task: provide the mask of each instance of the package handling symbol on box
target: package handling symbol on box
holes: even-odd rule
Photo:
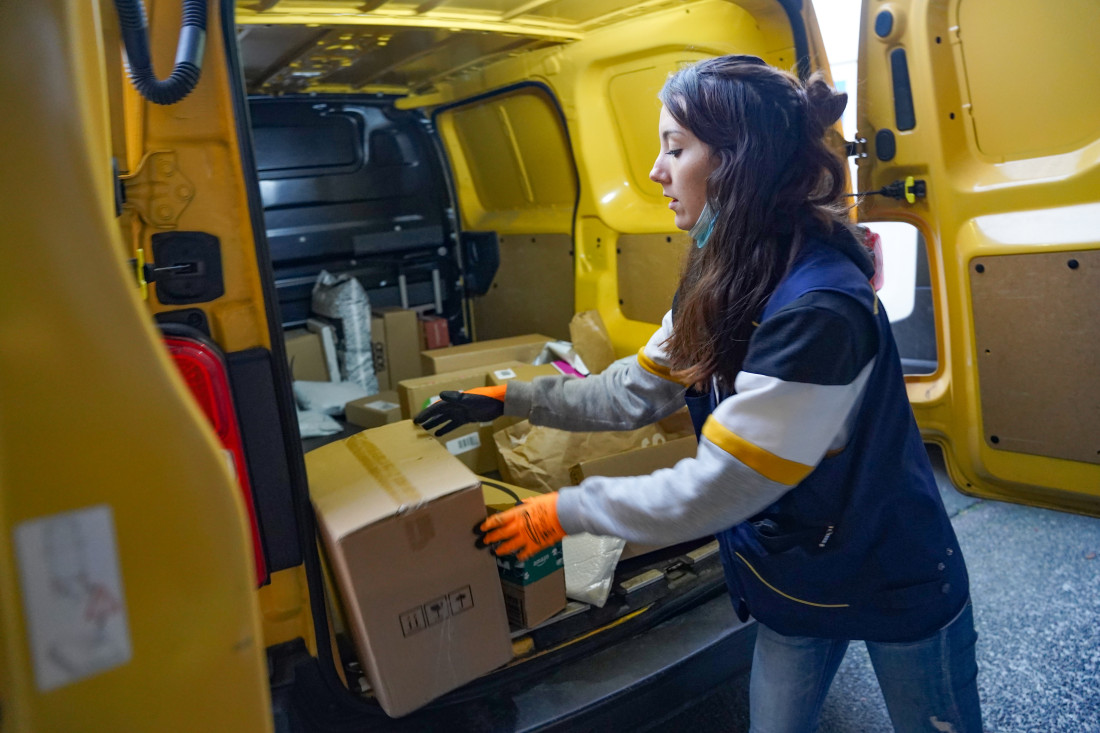
[[[399,621],[404,637],[408,637],[429,627],[440,623],[450,617],[468,610],[474,606],[472,592],[470,586],[465,586],[400,614]]]

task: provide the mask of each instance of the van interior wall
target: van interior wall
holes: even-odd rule
[[[539,333],[565,340],[569,339],[569,322],[574,313],[573,263],[571,237],[566,233],[503,234],[499,237],[500,265],[488,293],[472,300],[474,334],[478,340],[502,338],[527,333]]]

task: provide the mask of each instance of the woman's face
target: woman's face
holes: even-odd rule
[[[660,152],[650,173],[650,179],[662,185],[663,195],[671,199],[669,207],[675,214],[675,227],[685,231],[690,230],[697,222],[706,202],[706,181],[717,165],[717,161],[708,146],[677,122],[663,105],[659,123]]]

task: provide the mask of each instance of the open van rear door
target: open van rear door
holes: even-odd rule
[[[876,192],[893,183],[898,199],[875,193],[860,196],[860,221],[903,221],[915,225],[927,243],[939,362],[933,374],[907,377],[910,398],[925,439],[942,445],[950,475],[959,488],[975,495],[1099,515],[1100,511],[1100,200],[1100,65],[1100,48],[1093,37],[1100,24],[1100,5],[1087,0],[1053,3],[1025,0],[1007,4],[984,0],[950,0],[942,2],[863,0],[860,31],[857,159],[859,192]]]

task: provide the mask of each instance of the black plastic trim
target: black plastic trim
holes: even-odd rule
[[[778,0],[781,6],[788,16],[795,46],[797,69],[799,78],[805,81],[812,73],[807,32],[801,15],[803,4],[802,0]]]
[[[905,131],[913,129],[916,123],[913,99],[907,62],[907,56],[904,48],[897,48],[890,52],[890,59],[895,115],[898,131]]]
[[[882,161],[888,161],[893,159],[896,154],[896,139],[892,130],[886,129],[882,129],[877,132],[875,136],[875,149],[876,157]]]
[[[271,399],[276,390],[271,354],[267,349],[253,348],[227,354],[226,362],[251,483],[253,499],[269,573],[297,566],[302,562],[301,546],[297,531],[297,520],[294,516],[290,474],[285,458],[287,451],[286,439],[280,425],[277,406]]]
[[[881,38],[889,36],[893,29],[894,21],[893,14],[888,10],[883,10],[878,13],[875,19],[874,29],[876,34]]]

